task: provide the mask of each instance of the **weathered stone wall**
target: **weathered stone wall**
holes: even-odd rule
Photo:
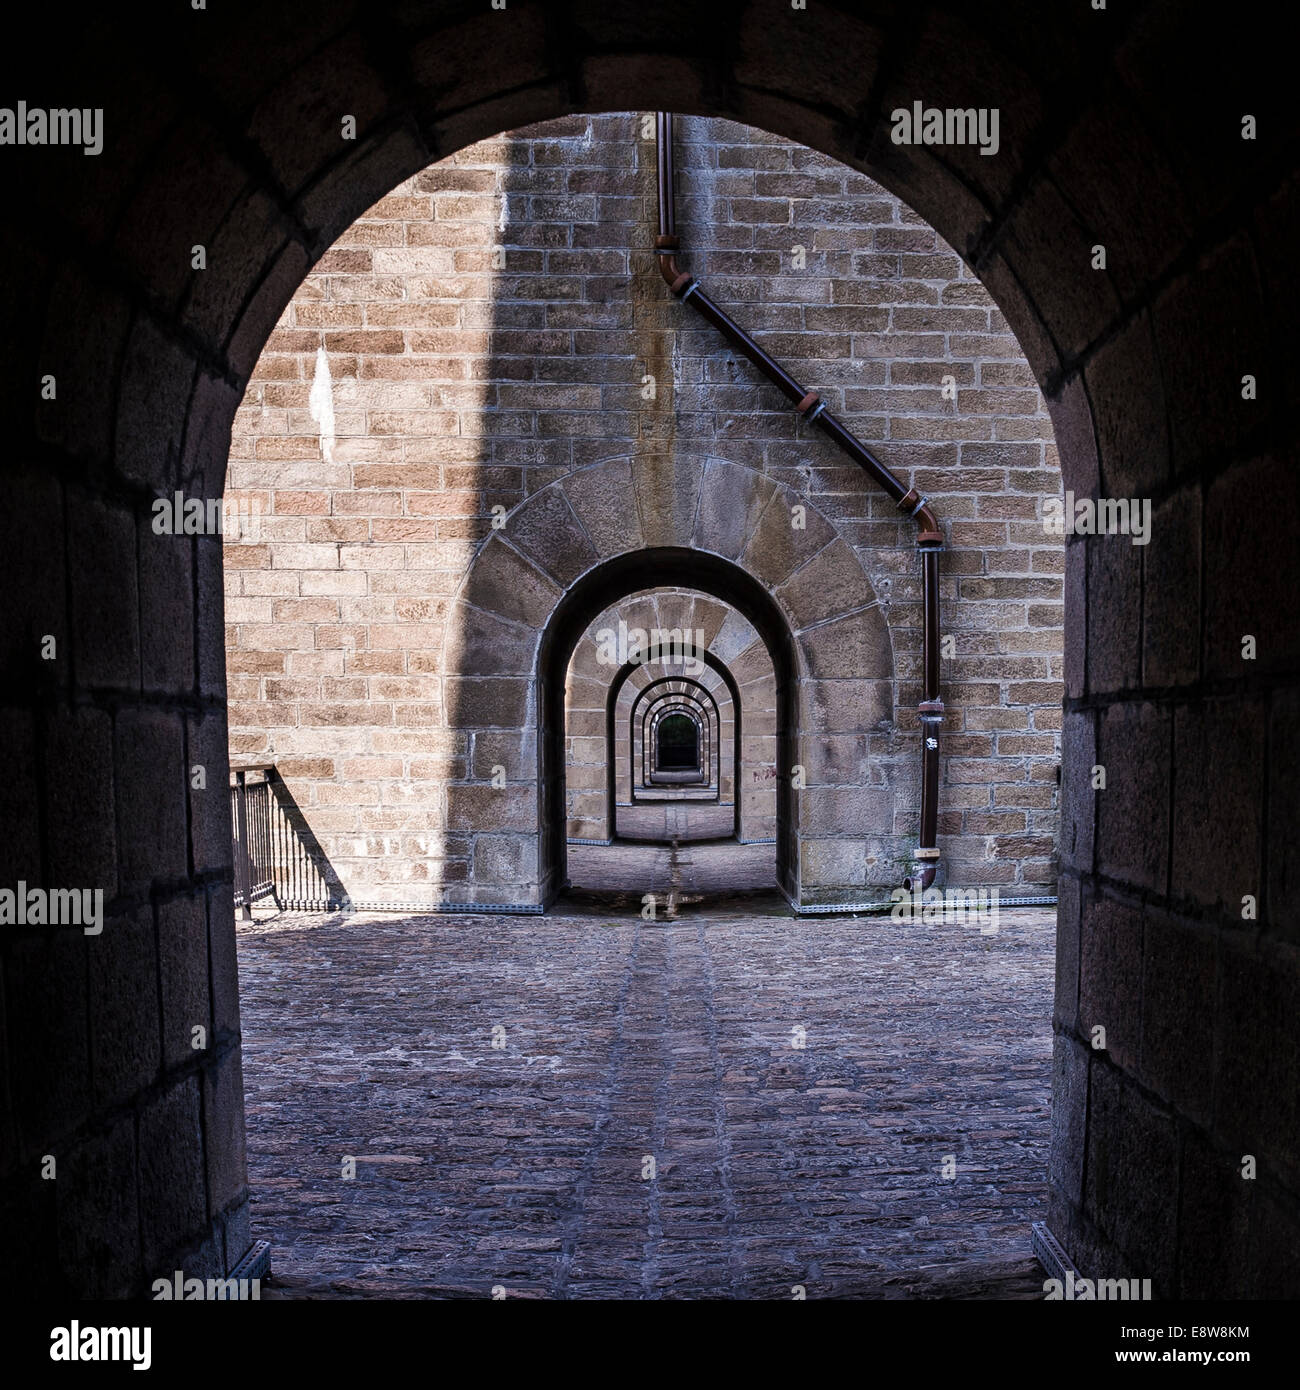
[[[506,594],[469,598],[468,629],[456,594],[499,508],[511,516],[542,487],[607,459],[720,459],[740,466],[724,504],[762,534],[735,557],[771,591],[785,583],[804,628],[873,605],[893,652],[884,671],[862,664],[851,640],[820,633],[833,659],[804,662],[805,678],[834,669],[841,711],[830,726],[806,715],[807,791],[797,798],[803,894],[845,901],[875,894],[902,879],[916,831],[919,580],[912,524],[689,310],[669,297],[652,260],[654,146],[641,115],[572,118],[487,141],[409,179],[350,228],[302,284],[261,356],[236,422],[227,485],[262,510],[260,542],[226,547],[232,754],[276,761],[338,874],[357,900],[535,901],[540,891],[536,852],[500,837],[536,834],[526,767],[504,797],[475,791],[486,746],[530,739],[521,722],[456,723],[452,687],[472,670],[483,609],[537,630],[583,566],[575,551],[545,581],[511,563]],[[863,176],[799,146],[724,121],[679,121],[680,221],[687,261],[722,302],[906,479],[930,496],[949,533],[943,568],[944,695],[950,709],[943,765],[941,840],[951,881],[1048,892],[1054,883],[1064,548],[1035,520],[1039,499],[1060,486],[1050,425],[1028,365],[986,292],[919,216]],[[602,556],[648,535],[650,518],[601,517],[619,547],[594,538]],[[852,676],[884,677],[888,685],[853,712]],[[533,518],[542,530],[576,524],[559,499],[557,513]],[[772,482],[791,490],[790,506],[767,508]],[[455,815],[456,789],[482,816]],[[496,835],[488,857],[476,834]]]
[[[1300,522],[1296,377],[1278,369],[1296,325],[1295,241],[1300,212],[1288,50],[1257,24],[1193,24],[1175,0],[1102,10],[1010,0],[953,8],[918,1],[880,20],[845,8],[571,5],[512,0],[507,12],[417,6],[272,10],[230,3],[216,15],[170,10],[165,45],[144,44],[112,8],[36,9],[0,57],[6,91],[59,91],[105,107],[105,150],[7,149],[6,192],[24,215],[5,222],[0,389],[11,434],[0,488],[9,525],[0,642],[7,776],[0,782],[3,883],[104,884],[110,923],[139,914],[137,930],[13,927],[0,934],[4,1005],[0,1138],[3,1286],[9,1294],[145,1292],[158,1271],[204,1272],[239,1249],[247,1210],[227,808],[188,788],[194,761],[220,769],[225,739],[220,546],[202,537],[154,547],[142,533],[155,493],[221,494],[235,410],[266,338],[308,270],[366,208],[444,154],[532,120],[651,104],[740,118],[827,151],[892,187],[960,250],[1010,320],[1051,406],[1065,484],[1081,496],[1151,488],[1156,532],[1141,554],[1112,537],[1080,537],[1067,547],[1064,890],[1059,926],[1051,1225],[1090,1274],[1151,1276],[1159,1296],[1286,1297],[1300,1292],[1300,1145],[1295,894]],[[1001,108],[1001,151],[892,145],[891,108],[946,99]],[[163,1053],[167,998],[188,1021],[207,979],[216,1045],[181,1062]],[[1079,1002],[1120,1031],[1117,1054],[1093,1047]],[[205,930],[177,931],[172,918],[203,903]],[[1090,789],[1094,748],[1111,773],[1105,794]],[[357,140],[340,140],[339,113],[356,115]],[[38,1176],[49,1152],[60,1157],[57,1182]],[[208,269],[192,270],[193,245],[208,248]]]

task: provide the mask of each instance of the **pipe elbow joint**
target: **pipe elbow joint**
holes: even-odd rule
[[[934,861],[918,866],[917,870],[903,880],[903,887],[907,892],[925,891],[933,883],[938,871],[938,865]]]
[[[677,265],[674,257],[662,257],[661,262],[661,273],[670,290],[675,297],[682,298],[697,283],[694,277],[688,272],[682,271]]]
[[[918,525],[917,544],[922,547],[935,548],[942,548],[944,541],[943,533],[937,517],[926,503],[920,507],[914,516]]]
[[[912,873],[903,880],[903,887],[910,892],[923,892],[934,882],[940,867],[940,851],[933,845],[933,836],[927,837],[923,830],[922,840],[929,838],[929,842],[919,846],[915,852],[915,866]]]
[[[679,266],[676,259],[676,253],[679,248],[679,239],[674,235],[660,235],[655,238],[654,248],[662,278],[674,294],[680,297],[693,281],[693,277]]]

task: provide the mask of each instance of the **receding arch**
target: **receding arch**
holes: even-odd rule
[[[740,690],[727,664],[707,647],[699,654],[706,670],[718,680],[718,689],[709,693],[715,703],[719,726],[719,758],[729,749],[729,770],[719,763],[718,802],[733,807],[729,834],[741,840],[744,821],[744,807],[739,793],[742,756],[740,736],[743,725]],[[645,674],[645,667],[633,668],[629,666],[620,671],[608,693],[606,726],[615,754],[619,752],[622,720],[627,719],[630,731],[632,719],[631,702],[649,689],[653,682],[648,681],[635,696],[630,693],[637,679]],[[620,777],[618,763],[610,759],[605,792],[612,810],[611,833],[617,838],[625,833],[620,827]],[[627,799],[634,807],[638,801],[634,785],[629,785]],[[629,759],[634,753],[630,737],[625,754]]]
[[[654,757],[647,731],[651,721],[658,721],[678,706],[687,708],[692,720],[701,727],[701,741],[697,750],[703,757],[707,751],[707,740],[711,731],[716,739],[720,727],[719,711],[711,693],[703,686],[686,678],[669,676],[650,683],[636,694],[629,716],[630,731],[634,747],[628,752],[635,761],[634,748],[639,736],[642,752],[642,786],[646,785]],[[702,770],[708,770],[702,762]]]
[[[735,827],[738,835],[740,814],[738,792],[740,762],[740,734],[742,719],[739,690],[725,663],[707,649],[701,656],[707,667],[718,675],[726,687],[732,705],[733,794],[736,804]],[[636,670],[630,664],[621,670],[611,684],[607,701],[608,717],[608,734],[612,751],[619,702],[626,684]],[[657,686],[680,678],[666,677],[644,687],[634,698],[632,708],[628,713],[629,723],[635,723],[637,707]],[[718,752],[721,753],[721,719],[718,705],[711,693],[700,687],[710,702],[713,716],[719,727]],[[613,795],[617,772],[612,755],[609,762],[609,795]],[[719,796],[721,796],[721,781],[719,777]],[[636,799],[634,786],[632,800]],[[629,756],[633,751],[629,745]]]
[[[654,587],[670,574],[674,583],[719,597],[743,614],[763,639],[777,674],[777,880],[788,893],[797,893],[797,858],[793,799],[789,771],[793,764],[797,723],[796,694],[800,672],[799,656],[789,626],[770,595],[759,582],[733,562],[709,553],[677,547],[662,547],[626,552],[590,570],[562,599],[542,635],[538,657],[540,859],[539,876],[547,902],[564,882],[567,853],[564,832],[563,675],[575,644],[589,623],[620,596]]]
[[[911,859],[911,840],[894,807],[902,781],[863,787],[845,779],[840,763],[819,753],[821,735],[859,740],[894,713],[892,634],[860,558],[805,495],[755,469],[700,454],[615,456],[573,471],[524,499],[478,547],[455,595],[446,605],[444,649],[453,672],[444,683],[447,727],[468,744],[510,741],[516,767],[500,790],[484,788],[479,772],[447,783],[447,830],[472,838],[475,869],[465,901],[548,904],[563,885],[564,852],[555,845],[554,798],[564,805],[563,721],[552,716],[563,704],[567,667],[553,666],[556,643],[567,661],[583,629],[621,597],[649,590],[690,589],[732,608],[773,671],[777,752],[769,786],[754,793],[775,808],[779,887],[796,903],[859,903],[865,887],[880,895],[900,882]],[[736,499],[747,498],[749,520],[738,514]]]
[[[731,811],[736,785],[735,697],[717,668],[704,658],[714,643],[748,662],[750,652],[768,674],[766,689],[755,685],[746,698],[760,700],[769,725],[774,717],[775,701],[770,660],[756,631],[734,608],[699,591],[666,586],[632,595],[611,605],[589,624],[570,661],[566,694],[566,800],[569,835],[579,840],[610,838],[625,831],[641,840],[655,818],[634,807],[633,785],[644,785],[633,765],[631,701],[663,672],[680,686],[691,670],[718,705],[720,800]],[[774,798],[750,795],[745,806],[752,816],[759,815],[759,801],[772,800],[760,838],[771,839]],[[611,675],[608,662],[615,658],[620,634],[626,635],[628,661]],[[761,747],[749,749],[751,761],[770,763],[770,730]],[[598,805],[593,798],[592,762],[600,762]],[[724,832],[719,832],[716,816],[710,817],[712,835],[732,833],[734,814]]]
[[[710,777],[705,727],[696,708],[680,700],[662,709],[648,709],[645,718],[648,729],[644,737],[646,742],[653,745],[651,777],[668,773],[696,773],[702,782]]]
[[[638,693],[629,716],[633,746],[629,750],[630,760],[635,763],[635,744],[639,729],[642,752],[641,786],[648,785],[654,772],[663,770],[661,723],[669,717],[681,712],[697,730],[695,749],[702,782],[714,786],[716,796],[721,792],[716,763],[721,722],[717,705],[710,692],[696,683],[664,678]],[[663,690],[662,685],[688,684],[685,690]],[[635,798],[637,785],[634,781],[633,792]]]

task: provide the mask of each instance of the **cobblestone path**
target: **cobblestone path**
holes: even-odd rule
[[[1028,1258],[1029,1227],[1044,1206],[1050,1072],[1053,912],[1008,908],[993,935],[972,926],[904,924],[877,917],[797,919],[740,899],[663,924],[643,924],[633,911],[570,907],[547,917],[283,917],[241,926],[239,950],[254,1234],[272,1241],[275,1286],[290,1296],[522,1296],[561,1298],[760,1297],[893,1296],[963,1283],[989,1296],[1041,1296],[1043,1274]],[[345,1155],[355,1158],[355,1179],[343,1179]]]
[[[776,856],[774,843],[740,844],[733,840],[709,843],[661,843],[633,844],[622,842],[606,846],[570,844],[567,851],[568,878],[575,890],[624,891],[629,902],[646,892],[665,893],[729,892],[754,889],[774,890],[776,882]]]

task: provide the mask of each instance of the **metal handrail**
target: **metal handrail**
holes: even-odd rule
[[[251,920],[253,903],[270,897],[278,910],[313,911],[332,910],[342,904],[322,871],[323,857],[273,762],[233,766],[230,783],[233,839],[234,903],[244,920]]]

